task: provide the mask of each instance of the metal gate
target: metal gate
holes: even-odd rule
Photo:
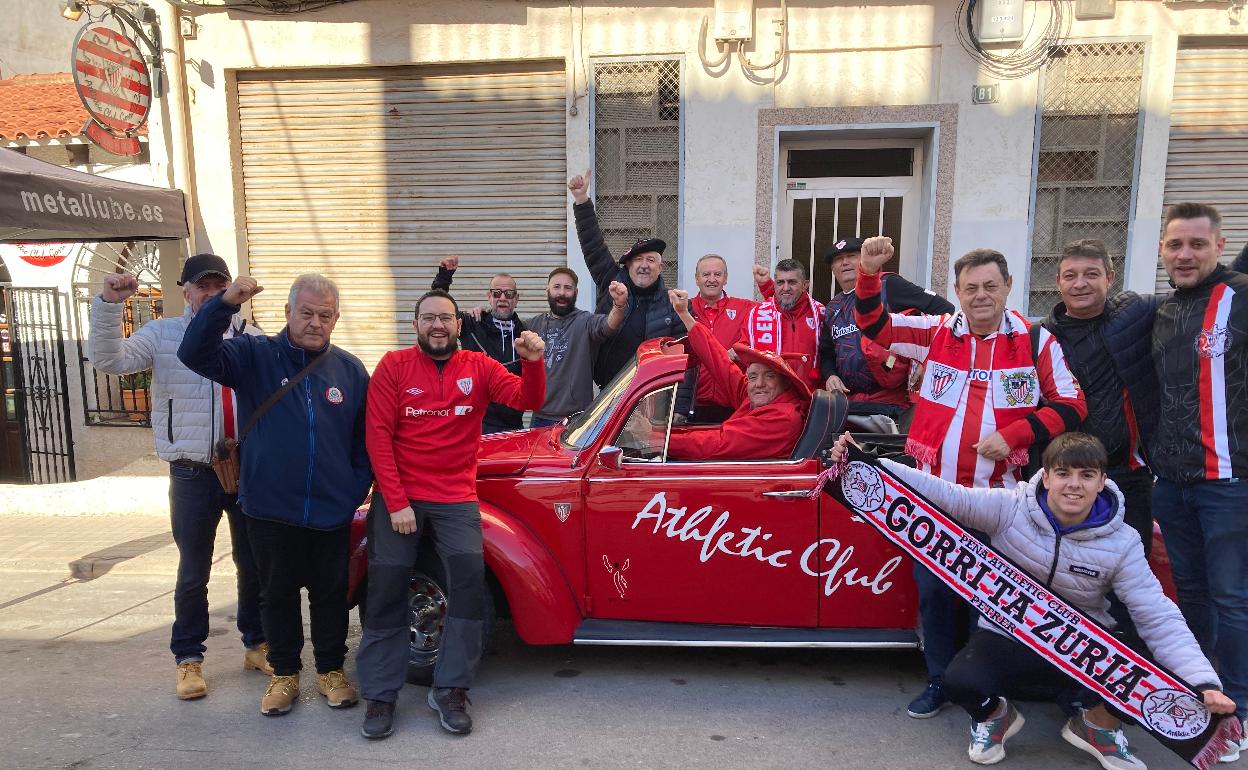
[[[16,366],[16,414],[25,435],[23,458],[27,479],[34,483],[52,483],[76,480],[70,412],[60,292],[54,288],[11,288],[9,292],[13,350]]]

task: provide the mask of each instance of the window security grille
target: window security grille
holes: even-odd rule
[[[1034,226],[1032,236],[1028,314],[1034,317],[1047,314],[1059,300],[1055,275],[1063,244],[1076,239],[1093,238],[1104,241],[1117,276],[1112,292],[1122,288],[1128,227],[1134,193],[1137,139],[1140,128],[1140,98],[1144,50],[1143,43],[1116,43],[1062,46],[1045,67],[1039,133],[1039,151],[1035,180]]]
[[[614,256],[624,253],[638,238],[657,237],[666,241],[663,276],[669,289],[678,286],[680,151],[681,146],[680,63],[676,60],[597,62],[594,67],[594,185],[596,210],[607,245]]]

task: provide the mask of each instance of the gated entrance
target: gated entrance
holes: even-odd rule
[[[20,432],[18,451],[20,463],[10,463],[6,436],[4,480],[51,483],[76,480],[75,473],[64,340],[64,319],[59,291],[54,288],[3,288],[8,336],[3,357],[4,425]]]

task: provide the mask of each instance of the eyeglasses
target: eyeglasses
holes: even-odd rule
[[[436,321],[444,325],[448,326],[454,322],[456,316],[452,314],[421,314],[417,319],[419,323],[426,326],[431,325]]]
[[[508,299],[514,299],[518,294],[517,290],[511,289],[489,289],[489,296],[494,299],[505,297]]]

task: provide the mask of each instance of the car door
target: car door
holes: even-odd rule
[[[827,493],[820,493],[819,545],[805,562],[806,568],[818,576],[819,626],[825,628],[871,628],[910,629],[917,624],[917,594],[912,576],[913,562],[871,525],[859,519]]]
[[[591,617],[689,623],[813,627],[817,619],[817,577],[802,570],[802,554],[818,539],[817,502],[801,493],[815,485],[816,462],[674,462],[666,458],[676,386],[671,384],[639,398],[610,444],[623,452],[616,467],[597,458],[586,474],[587,582],[592,600]]]

